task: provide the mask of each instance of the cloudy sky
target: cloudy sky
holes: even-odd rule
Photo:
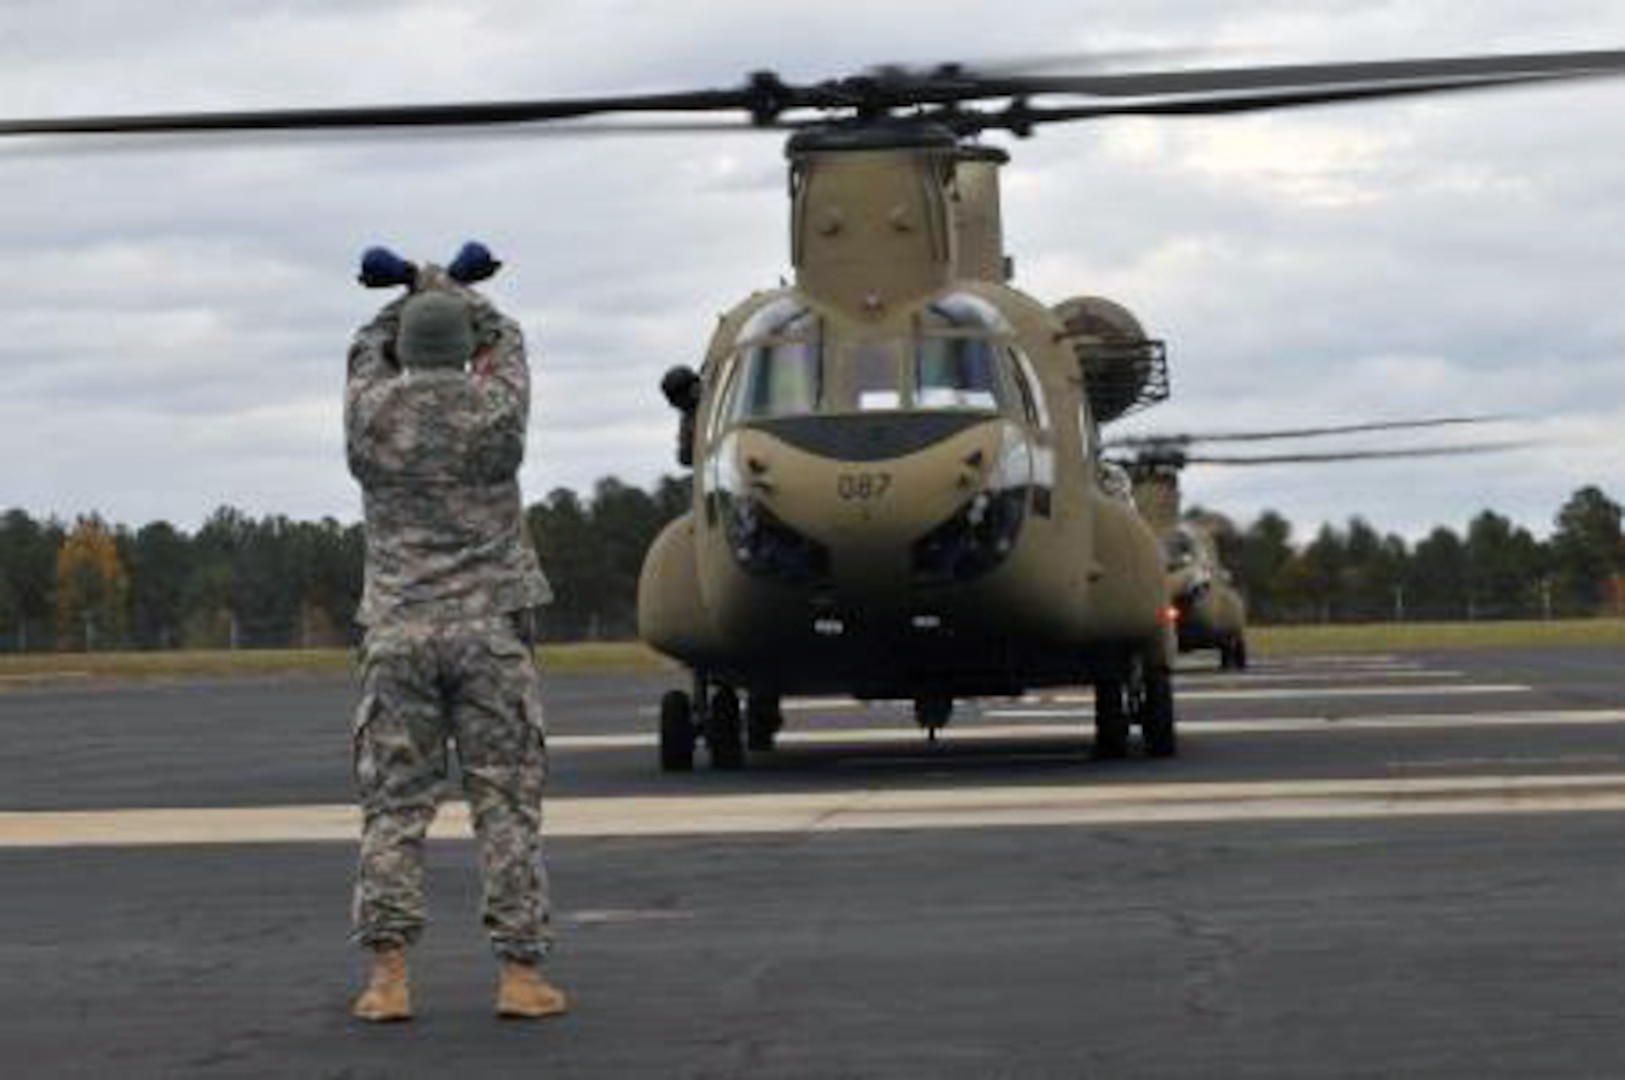
[[[668,365],[697,361],[718,312],[787,272],[783,162],[777,138],[749,133],[648,137],[446,136],[0,145],[0,461],[0,506],[196,525],[215,505],[353,520],[359,500],[343,466],[339,396],[346,341],[381,299],[352,284],[357,252],[384,241],[415,257],[445,260],[466,237],[482,238],[510,263],[491,291],[527,328],[539,379],[525,483],[530,497],[612,473],[642,483],[671,468],[672,422],[655,386]],[[1306,111],[1263,119],[1123,121],[1051,129],[1016,147],[1005,207],[1021,285],[1049,301],[1085,291],[1118,297],[1170,344],[1175,400],[1128,425],[1137,430],[1215,430],[1466,412],[1517,413],[1538,448],[1492,458],[1301,469],[1191,470],[1189,497],[1243,519],[1273,506],[1304,526],[1357,513],[1410,535],[1493,506],[1543,533],[1561,500],[1587,482],[1625,499],[1625,82]],[[880,62],[995,59],[1130,48],[1208,50],[1190,63],[1235,64],[1625,46],[1625,6],[1614,0],[1283,0],[840,4],[475,0],[151,0],[7,0],[0,8],[0,101],[11,116],[491,99],[732,85],[761,66],[803,79],[846,73]]]

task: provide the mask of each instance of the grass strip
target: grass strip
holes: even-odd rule
[[[1253,627],[1248,630],[1249,649],[1254,655],[1427,650],[1478,650],[1589,647],[1625,647],[1625,619],[1574,619],[1543,621],[1493,621],[1434,623],[1391,623]]]
[[[353,670],[356,660],[355,650],[334,648],[305,650],[222,650],[33,654],[0,656],[0,690],[12,686],[82,680],[151,680],[199,678],[266,677],[342,674]],[[545,673],[568,674],[654,673],[671,668],[671,663],[639,643],[573,643],[541,646],[538,657]]]
[[[1524,649],[1583,647],[1625,647],[1625,619],[1498,622],[1373,624],[1253,627],[1248,631],[1252,656],[1421,650]],[[0,656],[0,688],[82,680],[130,680],[292,676],[346,673],[354,668],[355,652],[346,648],[311,650],[244,650],[28,654]],[[543,671],[552,674],[641,674],[675,670],[677,665],[636,642],[544,644],[538,652]]]

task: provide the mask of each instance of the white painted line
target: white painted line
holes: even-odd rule
[[[1199,720],[1181,724],[1181,731],[1193,737],[1375,730],[1462,730],[1510,727],[1603,726],[1625,724],[1625,709],[1561,710],[1454,714],[1395,714],[1339,718],[1320,716]],[[1093,717],[1090,710],[1024,709],[991,709],[982,714],[989,719],[1047,721],[1055,723],[988,724],[979,722],[943,729],[938,738],[946,744],[1051,736],[1074,737],[1089,730],[1084,724]],[[778,741],[782,747],[887,744],[912,741],[925,745],[925,732],[913,726],[783,732]],[[654,748],[658,738],[650,732],[595,735],[549,735],[548,746],[555,751],[587,751]]]
[[[585,926],[637,924],[655,922],[670,922],[691,921],[694,916],[693,911],[661,909],[598,909],[577,911],[563,915],[563,921]]]
[[[1395,654],[1373,653],[1347,653],[1343,654],[1302,654],[1294,656],[1274,656],[1268,662],[1270,666],[1289,667],[1311,667],[1319,665],[1360,667],[1372,665],[1417,663],[1414,658]]]
[[[1177,672],[1175,686],[1188,685],[1192,682],[1206,683],[1219,681],[1250,684],[1255,683],[1284,684],[1315,683],[1349,683],[1364,679],[1379,680],[1432,679],[1440,680],[1462,678],[1466,674],[1460,671],[1422,668],[1395,669],[1364,672],[1355,675],[1347,672],[1335,673],[1316,672],[1283,674],[1218,672]]]
[[[1211,689],[1199,688],[1210,680],[1195,680],[1198,688],[1191,688],[1189,679],[1176,679],[1176,698],[1184,700],[1241,700],[1292,697],[1368,697],[1377,696],[1523,693],[1533,691],[1531,686],[1520,684],[1457,684],[1421,685],[1403,684],[1390,686],[1346,685],[1311,688],[1247,685],[1265,681],[1288,682],[1313,681],[1335,682],[1337,678],[1317,676],[1262,678],[1244,675],[1229,677],[1236,679],[1237,685]],[[895,700],[861,701],[849,698],[828,697],[786,700],[781,706],[785,713],[865,711],[904,712],[912,710],[912,702]],[[1093,704],[1093,693],[1069,691],[1030,694],[1017,698],[993,698],[967,699],[966,707],[996,707],[1002,703],[1039,704]],[[1462,673],[1453,671],[1417,671],[1383,677],[1444,679],[1460,677]],[[652,705],[638,706],[637,715],[647,717],[658,715],[658,708]]]
[[[1462,815],[1514,815],[1625,811],[1625,772],[1583,776],[1450,777],[1226,783],[1141,784],[1051,787],[942,787],[934,789],[874,789],[807,794],[558,799],[547,804],[547,834],[553,838],[632,837],[826,833],[880,830],[916,830],[1427,817]],[[241,844],[288,842],[355,842],[360,817],[349,805],[283,807],[0,813],[0,848]],[[467,806],[448,802],[435,824],[437,837],[467,837],[470,833]]]
[[[1460,684],[1385,686],[1353,686],[1314,688],[1271,688],[1231,690],[1183,690],[1175,686],[1176,701],[1187,700],[1255,700],[1319,698],[1361,698],[1401,696],[1408,697],[1518,694],[1533,692],[1532,685],[1505,683],[1501,684]]]

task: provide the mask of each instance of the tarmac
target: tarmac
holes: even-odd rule
[[[1207,656],[1187,658],[1177,681],[1182,743],[1177,760],[1090,761],[1090,695],[1070,690],[964,708],[933,746],[901,705],[792,701],[781,749],[740,772],[659,773],[652,711],[668,677],[557,677],[546,681],[553,777],[547,813],[558,949],[549,971],[576,999],[570,1016],[538,1024],[500,1022],[490,1014],[495,972],[477,925],[474,858],[462,805],[448,801],[430,855],[435,922],[413,961],[419,1019],[382,1030],[353,1024],[345,1010],[362,968],[346,937],[355,830],[348,762],[353,687],[343,678],[7,686],[0,705],[0,1074],[37,1076],[171,1076],[962,1077],[1625,1076],[1625,659],[1614,649],[1260,658],[1247,674],[1218,674]]]

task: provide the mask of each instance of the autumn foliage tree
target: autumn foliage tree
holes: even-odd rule
[[[129,580],[119,556],[117,542],[111,529],[96,515],[79,518],[65,536],[58,552],[56,570],[56,607],[58,640],[62,648],[88,650],[122,643],[125,638],[129,596]]]

